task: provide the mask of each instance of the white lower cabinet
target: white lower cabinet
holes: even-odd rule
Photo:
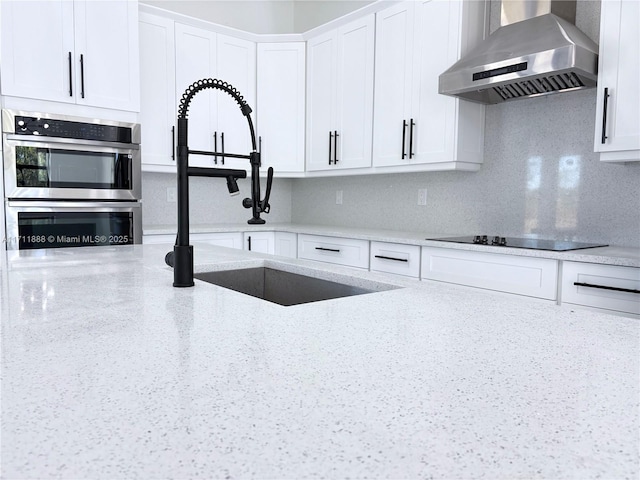
[[[421,278],[446,282],[551,300],[557,300],[558,261],[557,260],[480,252],[431,247],[422,247],[422,267]]]
[[[281,256],[292,258],[297,258],[297,234],[290,232],[275,232],[275,254]]]
[[[243,247],[245,250],[268,254],[275,254],[275,236],[274,232],[267,232],[259,231],[257,232],[244,232],[243,236],[244,240]]]
[[[387,243],[372,241],[370,247],[370,270],[375,271],[403,275],[416,278],[419,278],[420,268],[420,247],[416,245],[407,245],[403,244]]]
[[[606,265],[565,261],[562,265],[561,288],[561,303],[574,304],[636,315],[640,315],[640,268]]]
[[[303,234],[298,234],[298,258],[318,261],[365,269],[369,269],[369,241],[365,240],[333,237],[322,236]]]
[[[220,232],[216,233],[191,233],[189,237],[190,241],[190,244],[199,243],[205,243],[229,248],[242,249],[242,242],[243,240],[241,232]],[[143,244],[175,244],[176,236],[175,234],[152,234],[148,235],[143,235]]]

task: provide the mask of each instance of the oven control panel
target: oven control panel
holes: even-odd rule
[[[15,133],[21,135],[28,135],[78,139],[132,144],[132,128],[110,125],[44,118],[25,116],[15,116]]]

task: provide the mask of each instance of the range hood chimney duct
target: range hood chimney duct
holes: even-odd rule
[[[480,44],[465,55],[439,77],[439,93],[458,97],[480,103],[493,104],[511,100],[595,87],[597,78],[598,45],[575,26],[576,0],[501,0],[501,27]]]

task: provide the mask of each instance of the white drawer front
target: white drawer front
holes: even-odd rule
[[[622,290],[633,290],[640,291],[640,268],[593,264],[565,261],[562,268],[561,295],[561,303],[569,303],[640,315],[640,294]],[[575,283],[586,284],[588,285],[575,285]],[[613,290],[609,288],[615,288],[620,290]]]
[[[367,269],[369,268],[369,242],[365,240],[330,237],[302,234],[298,234],[298,258],[313,260]]]
[[[175,244],[176,236],[175,234],[150,234],[142,236],[143,244],[168,244],[173,245]]]
[[[190,234],[190,243],[197,242],[237,249],[242,249],[242,232],[219,232],[217,233],[194,233]]]
[[[552,300],[557,300],[557,286],[558,264],[557,260],[526,257],[429,247],[422,247],[422,271],[421,278],[441,281],[523,295]]]
[[[375,242],[371,242],[370,265],[370,270],[374,271],[397,274],[418,278],[420,266],[420,247],[415,245],[396,244],[392,243]]]

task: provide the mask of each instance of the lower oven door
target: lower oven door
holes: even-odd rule
[[[7,229],[6,248],[12,250],[90,246],[142,244],[141,204],[137,202],[62,202],[7,201],[6,222]]]

